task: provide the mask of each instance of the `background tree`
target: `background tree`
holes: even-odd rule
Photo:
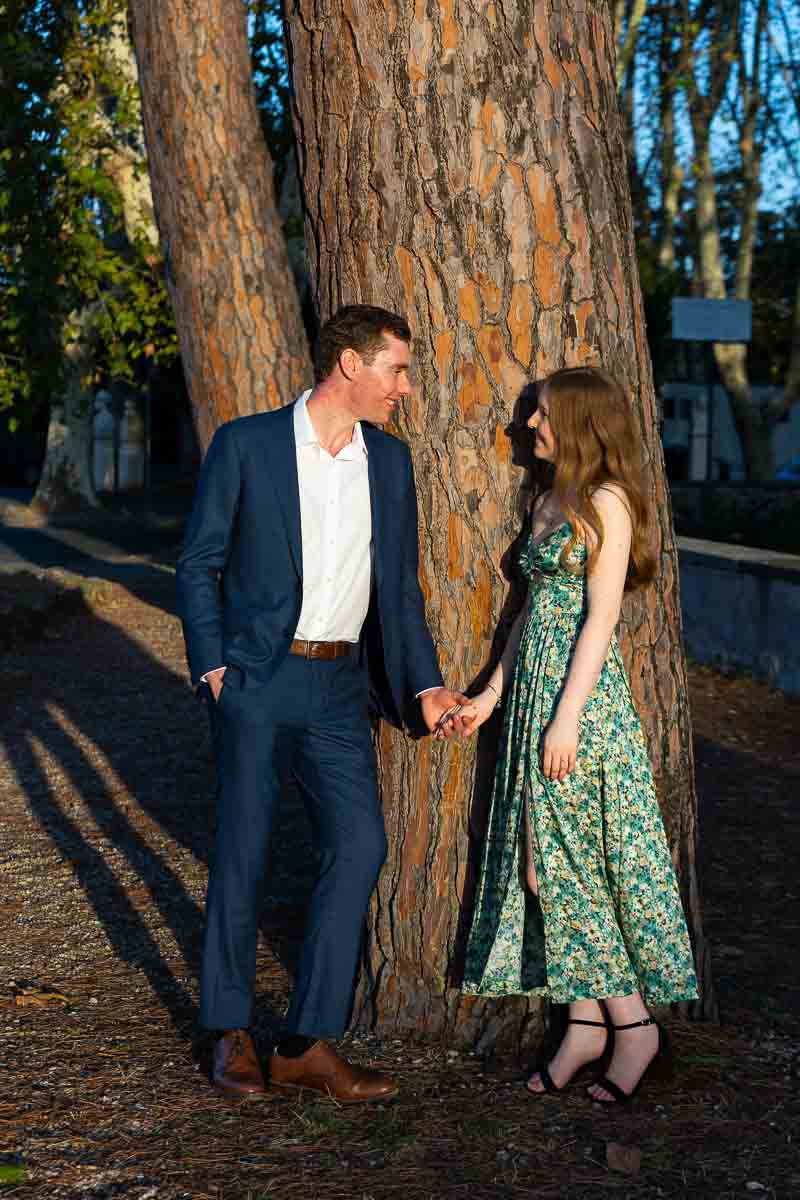
[[[90,460],[95,386],[102,380],[143,383],[148,362],[168,363],[176,356],[177,344],[163,280],[144,147],[135,64],[128,35],[124,0],[101,0],[73,8],[60,79],[53,96],[62,126],[62,177],[55,196],[62,214],[62,302],[73,305],[61,316],[62,380],[61,394],[52,398],[46,457],[33,505],[50,512],[80,500],[94,502],[94,483]]]
[[[800,124],[795,46],[800,35],[800,6],[795,0],[654,0],[642,15],[623,88],[629,131],[628,139],[638,250],[657,377],[666,378],[675,367],[670,340],[670,301],[675,294],[752,299],[754,306],[754,339],[751,347],[716,345],[714,351],[719,373],[730,397],[749,477],[769,478],[773,475],[772,436],[774,427],[797,397],[794,373],[784,374],[791,352],[793,323],[800,329],[797,285],[788,259],[768,290],[774,300],[775,286],[792,291],[787,314],[782,297],[778,324],[764,320],[768,307],[775,318],[775,305],[764,304],[757,284],[766,278],[756,259],[771,254],[758,229],[787,231],[788,199],[800,176],[794,144]],[[769,399],[755,403],[752,390],[755,383],[775,385]]]
[[[310,370],[306,337],[275,202],[272,166],[262,135],[255,100],[245,6],[238,0],[203,0],[189,9],[177,0],[131,0],[130,13],[138,64],[153,193],[189,395],[200,440],[205,446],[220,421],[288,402],[309,382]]]
[[[49,99],[57,77],[65,26],[54,9],[43,5],[34,20],[29,13],[30,6],[17,0],[0,8],[0,285],[0,410],[8,412],[16,405],[18,420],[35,396],[50,386],[57,343],[51,323],[41,319],[54,292],[60,269],[58,258],[40,251],[40,246],[55,248],[58,244],[59,224],[51,202],[52,182],[58,170],[59,121]]]
[[[568,1],[556,7],[519,0],[506,4],[391,7],[369,0],[346,4],[290,0],[287,17],[312,283],[321,318],[345,301],[381,302],[408,314],[413,327],[420,385],[397,421],[414,454],[420,497],[421,578],[431,621],[447,672],[455,682],[472,679],[486,660],[507,594],[500,563],[517,532],[521,471],[515,469],[506,429],[527,383],[564,364],[601,361],[625,382],[637,405],[656,512],[660,575],[656,586],[626,604],[624,651],[653,752],[659,793],[697,952],[706,1013],[714,1008],[695,874],[696,816],[687,690],[681,646],[676,561],[637,273],[622,124],[616,94],[614,36],[609,8]],[[358,1020],[379,1029],[454,1037],[472,1045],[522,1044],[537,1033],[537,1006],[462,999],[456,988],[462,897],[468,884],[470,802],[479,807],[484,781],[475,782],[475,751],[407,740],[384,725],[379,736],[379,759],[390,849],[375,901]]]
[[[751,11],[737,0],[700,4],[694,11],[689,0],[683,0],[680,59],[694,147],[698,272],[706,298],[723,300],[730,294],[723,256],[711,139],[714,119],[726,98],[738,128],[739,234],[732,291],[737,299],[750,299],[758,200],[761,186],[761,157],[765,109],[768,0],[757,0]],[[770,478],[774,472],[771,449],[771,427],[783,410],[783,405],[754,405],[744,344],[714,344],[715,360],[730,398],[750,477]]]
[[[95,500],[90,461],[93,388],[101,378],[142,382],[145,361],[169,362],[176,354],[176,340],[162,279],[143,148],[137,89],[122,0],[58,4],[39,3],[18,4],[0,41],[0,60],[13,85],[4,92],[4,105],[19,117],[16,125],[5,123],[6,137],[16,129],[13,146],[6,147],[4,190],[14,198],[15,221],[2,238],[14,285],[6,297],[11,325],[33,311],[39,339],[20,339],[20,352],[5,376],[4,401],[16,418],[50,403],[48,448],[34,504],[47,511]],[[37,370],[39,342],[48,348],[45,370]],[[33,191],[37,203],[26,204]]]

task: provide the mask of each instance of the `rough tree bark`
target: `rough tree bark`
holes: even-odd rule
[[[138,65],[152,190],[178,332],[182,361],[199,438],[204,447],[222,420],[286,403],[310,382],[310,368],[306,338],[275,202],[271,165],[258,120],[247,37],[246,9],[240,0],[199,0],[190,6],[177,0],[131,0],[130,17]]]
[[[637,406],[658,522],[659,577],[655,586],[626,606],[624,651],[651,745],[662,807],[697,954],[705,1014],[715,1009],[696,876],[697,825],[688,698],[681,640],[676,556],[639,290],[621,122],[615,90],[614,37],[609,6],[565,0],[558,5],[521,0],[476,5],[454,0],[403,5],[384,0],[289,0],[287,21],[312,281],[322,318],[344,301],[380,302],[405,312],[412,323],[420,383],[399,419],[400,432],[413,449],[420,500],[420,577],[446,674],[454,684],[469,682],[486,661],[507,593],[500,562],[519,529],[518,502],[522,471],[515,469],[506,429],[524,385],[560,365],[600,361],[625,381]],[[377,742],[390,854],[378,887],[356,1020],[385,1031],[448,1037],[465,1045],[521,1047],[538,1036],[539,1005],[517,1000],[500,1003],[461,998],[455,985],[464,924],[460,901],[469,887],[469,813],[485,801],[486,771],[475,773],[475,748],[410,741],[384,726]]]

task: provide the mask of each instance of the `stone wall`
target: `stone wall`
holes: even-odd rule
[[[789,693],[800,696],[800,557],[693,538],[678,537],[684,639],[689,655],[700,663],[748,671]]]

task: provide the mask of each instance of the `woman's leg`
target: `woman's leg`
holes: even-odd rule
[[[613,1056],[605,1075],[628,1095],[633,1091],[658,1050],[659,1044],[658,1028],[655,1024],[648,1026],[635,1025],[632,1029],[615,1032]],[[640,994],[636,992],[627,996],[606,998],[604,1002],[613,1026],[618,1027],[647,1019],[650,1015]],[[597,1083],[587,1089],[590,1096],[601,1101],[613,1102],[615,1098]]]
[[[607,1031],[603,1028],[569,1023],[564,1038],[548,1068],[552,1081],[557,1088],[563,1088],[581,1067],[601,1056],[606,1045]],[[592,998],[572,1002],[569,1007],[570,1020],[605,1022],[605,1014],[600,1003]],[[528,1090],[537,1094],[546,1091],[540,1073],[536,1071],[527,1083]]]
[[[524,820],[526,863],[526,884],[533,895],[538,896],[538,883],[533,854],[533,838],[529,806],[525,797],[524,804]]]

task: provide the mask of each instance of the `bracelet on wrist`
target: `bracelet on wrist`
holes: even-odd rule
[[[500,692],[495,688],[493,684],[487,683],[486,687],[493,692],[496,698],[495,703],[495,708],[499,704],[502,697]]]

